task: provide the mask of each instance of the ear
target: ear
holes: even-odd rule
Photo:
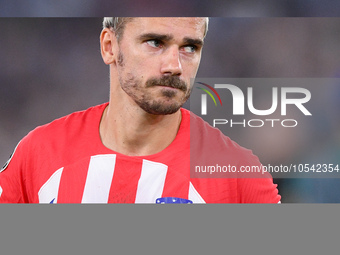
[[[100,36],[100,43],[102,59],[103,59],[104,63],[108,65],[114,63],[116,60],[116,53],[115,55],[117,44],[117,40],[115,35],[113,31],[112,31],[108,28],[104,28],[101,33]]]

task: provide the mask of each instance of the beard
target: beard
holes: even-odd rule
[[[119,78],[121,87],[135,102],[136,104],[146,112],[150,114],[157,115],[165,115],[172,114],[178,111],[188,99],[191,93],[192,88],[188,84],[182,80],[176,75],[163,76],[159,78],[155,77],[149,79],[145,82],[145,86],[143,86],[142,81],[135,76],[131,73],[127,73],[124,79],[121,74]],[[176,89],[177,90],[167,89],[161,89],[159,95],[156,95],[150,91],[153,87],[162,87],[162,86]],[[122,73],[124,73],[125,65],[123,56],[120,51],[118,58],[118,64],[122,69]],[[178,99],[178,94],[179,92],[181,95]]]

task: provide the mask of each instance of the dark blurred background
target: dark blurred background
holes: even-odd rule
[[[238,17],[307,17],[335,17],[340,15],[340,2],[337,0],[268,0],[201,0],[198,1],[190,0],[185,1],[181,0],[162,1],[156,0],[127,0],[123,1],[105,0],[4,0],[0,0],[0,17],[87,17],[116,16],[214,16],[227,17],[225,16]]]
[[[0,164],[4,164],[20,139],[37,126],[44,124],[64,115],[108,101],[109,89],[109,69],[102,61],[99,49],[99,40],[102,18],[0,18]],[[211,18],[198,77],[273,78],[338,78],[340,73],[340,18],[305,18],[264,17],[250,18],[241,17],[237,18]],[[319,100],[311,100],[311,111],[318,111],[319,119],[313,116],[313,125],[302,133],[303,139],[286,134],[279,137],[274,137],[264,130],[263,136],[253,138],[251,132],[245,130],[240,137],[231,137],[242,145],[252,149],[264,162],[295,162],[313,160],[340,162],[340,115],[340,86],[333,86],[331,90],[320,87]],[[275,179],[284,203],[340,203],[340,179],[300,179]],[[220,8],[221,14],[233,13],[237,16],[277,16],[305,12],[307,16],[323,15],[324,5],[304,9],[300,7],[305,1],[285,1],[262,9],[256,5],[251,8],[242,5],[242,0],[239,5],[227,5]],[[88,14],[87,8],[99,8],[99,1],[88,2],[79,12],[79,16]],[[32,6],[21,5],[15,9],[25,11],[26,16],[35,16]],[[265,141],[274,139],[280,146],[275,147],[265,146]],[[1,16],[11,16],[10,5],[7,10],[0,9]],[[295,146],[281,146],[288,138],[295,142]],[[311,148],[308,140],[318,140],[318,146]],[[58,15],[57,10],[46,9],[50,11],[48,16]],[[43,1],[36,1],[40,8],[44,8]],[[260,149],[254,144],[263,143]],[[70,1],[78,5],[82,1]],[[182,8],[191,8],[184,3]],[[327,107],[323,107],[322,102],[327,102]],[[13,8],[16,1],[12,1]]]

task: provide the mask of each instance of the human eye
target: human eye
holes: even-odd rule
[[[198,47],[194,45],[187,45],[183,47],[184,52],[189,53],[194,53],[196,52]]]
[[[146,43],[150,46],[156,48],[158,48],[162,46],[162,42],[160,40],[154,39],[149,39],[151,40],[147,40]]]

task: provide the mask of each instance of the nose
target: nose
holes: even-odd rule
[[[164,53],[161,69],[161,73],[164,75],[169,75],[173,76],[176,75],[178,76],[182,74],[182,66],[180,58],[180,53],[178,49],[179,48],[173,47],[168,49],[165,55]]]

